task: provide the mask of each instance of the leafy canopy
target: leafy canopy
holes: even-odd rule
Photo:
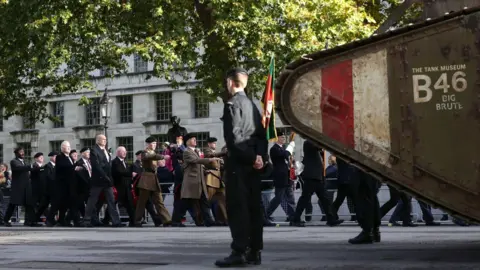
[[[190,79],[199,80],[198,84],[188,91],[206,94],[213,100],[223,92],[222,81],[226,70],[237,65],[247,68],[252,74],[249,89],[257,93],[263,89],[270,55],[274,53],[278,68],[306,53],[369,36],[384,18],[389,9],[379,1],[365,0],[195,0],[61,0],[35,1],[29,0],[1,0],[0,8],[0,104],[5,110],[5,116],[24,115],[29,111],[35,111],[35,118],[42,119],[49,116],[46,107],[48,98],[65,93],[73,93],[83,90],[95,90],[89,80],[92,70],[106,67],[118,74],[126,72],[126,63],[122,56],[136,54],[155,64],[153,75],[168,79],[176,87]],[[393,6],[401,1],[389,0]]]

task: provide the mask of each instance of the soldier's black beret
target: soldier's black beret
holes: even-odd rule
[[[142,154],[143,150],[140,150],[136,152],[135,155],[137,156],[141,154]]]
[[[284,136],[285,134],[283,131],[279,130],[277,130],[277,136]]]
[[[212,137],[211,137],[207,139],[207,143],[211,143],[219,141],[216,139],[218,138]]]
[[[184,140],[186,143],[189,139],[193,138],[196,138],[196,135],[193,133],[189,133],[185,135]]]
[[[150,143],[157,142],[157,139],[155,137],[151,136],[149,136],[145,141],[146,143]]]
[[[39,158],[37,157],[43,156],[43,153],[41,152],[39,152],[35,154],[34,157],[35,158]]]
[[[248,72],[243,68],[239,67],[234,67],[236,68],[233,68],[226,73],[226,77],[229,78],[230,78],[238,74],[243,74],[248,76]]]
[[[83,147],[80,151],[80,153],[82,153],[86,151],[90,151],[90,148],[86,147]]]
[[[53,151],[49,153],[48,156],[49,157],[55,156],[59,154],[57,153],[59,152]]]
[[[76,153],[78,152],[74,149],[72,149],[69,154]]]

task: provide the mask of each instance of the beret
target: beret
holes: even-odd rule
[[[146,143],[150,143],[157,142],[156,138],[152,136],[149,136],[145,141]]]
[[[34,157],[35,158],[39,158],[37,157],[43,156],[43,153],[41,152],[39,152],[35,154]]]
[[[53,151],[49,153],[48,156],[49,157],[55,156],[59,154],[57,153],[59,152]]]
[[[140,150],[135,153],[136,156],[142,154],[143,150]]]
[[[238,74],[243,74],[248,76],[248,72],[243,68],[239,67],[236,67],[231,69],[226,73],[226,77],[229,78],[234,76]]]
[[[216,139],[218,138],[212,137],[211,137],[207,139],[207,143],[211,143],[219,141]]]
[[[70,154],[75,153],[76,153],[78,152],[74,149],[70,151]]]

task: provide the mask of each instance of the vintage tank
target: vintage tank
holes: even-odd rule
[[[480,8],[471,8],[382,34],[341,46],[307,55],[287,65],[278,78],[275,89],[276,109],[284,124],[288,124],[303,137],[308,138],[356,166],[430,204],[471,222],[480,222]]]

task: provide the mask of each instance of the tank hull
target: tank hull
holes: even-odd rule
[[[382,35],[311,55],[290,64],[281,75],[276,85],[276,98],[277,110],[283,122],[291,125],[297,132],[379,178],[392,184],[426,202],[469,220],[480,222],[480,173],[480,148],[478,143],[480,136],[480,16],[479,8],[474,8]]]

